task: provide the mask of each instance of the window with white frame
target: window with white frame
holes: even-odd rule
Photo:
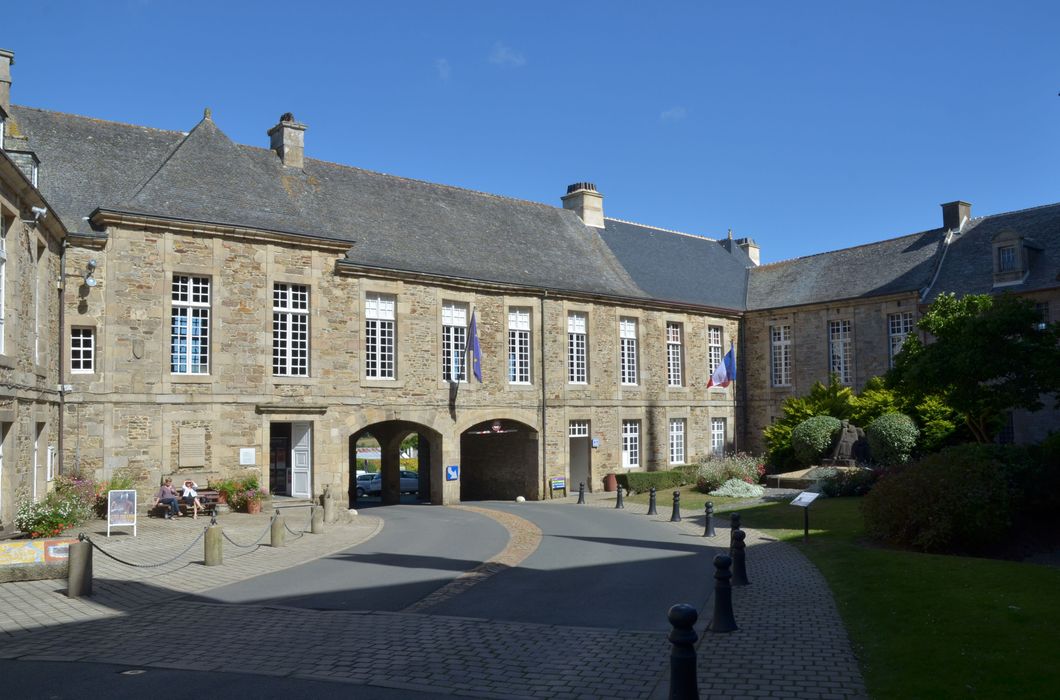
[[[619,322],[620,348],[620,382],[624,385],[636,385],[638,380],[637,363],[637,320],[632,318],[621,318]]]
[[[845,385],[852,384],[852,351],[851,322],[847,320],[840,320],[836,321],[829,321],[829,352],[830,360],[829,371],[838,377],[839,382]]]
[[[708,326],[708,373],[712,374],[717,367],[721,364],[724,356],[723,347],[723,326]]]
[[[1018,269],[1018,264],[1017,249],[1015,245],[1005,245],[997,248],[998,260],[998,272],[1010,272]]]
[[[56,447],[52,445],[47,446],[46,463],[46,480],[50,482],[54,480],[55,476],[55,467],[57,463],[57,458]]]
[[[888,330],[890,366],[893,367],[895,358],[900,351],[907,337],[913,330],[913,312],[901,312],[888,315]]]
[[[570,438],[589,437],[589,420],[573,420],[569,422],[569,429],[568,433]]]
[[[640,465],[640,420],[624,420],[622,423],[622,466],[625,468],[638,468]]]
[[[726,448],[726,418],[711,418],[711,451],[714,456],[724,456]]]
[[[669,442],[670,464],[685,464],[685,447],[686,421],[683,419],[670,419],[669,424]]]
[[[771,374],[773,386],[789,386],[791,382],[791,325],[775,325],[770,327],[771,343]]]
[[[667,377],[669,386],[683,386],[683,358],[682,335],[682,324],[674,322],[667,322],[666,326],[667,346]]]
[[[94,328],[88,327],[73,327],[71,331],[71,344],[70,349],[71,373],[94,373],[94,359],[95,343]]]
[[[13,221],[13,217],[4,216],[0,211],[0,353],[6,352],[5,344],[6,296],[7,266],[6,263],[7,235],[10,227]]]
[[[529,308],[523,308],[511,307],[508,313],[508,363],[509,367],[508,378],[510,384],[530,384],[530,369],[531,356],[530,351],[530,339],[531,317]]]
[[[278,376],[309,376],[309,289],[307,285],[281,283],[274,283],[273,296],[273,375]]]
[[[210,293],[210,279],[206,277],[181,275],[173,275],[171,290],[171,373],[176,374],[204,375],[209,373],[210,311],[211,298]]]
[[[572,384],[587,384],[587,317],[585,313],[571,312],[568,316],[568,382]]]
[[[441,350],[442,380],[450,382],[467,382],[466,361],[466,354],[468,319],[468,305],[455,302],[443,301],[442,308],[442,325]]]
[[[396,298],[391,295],[368,293],[365,297],[365,375],[366,379],[389,380],[396,379],[396,355],[395,336]]]

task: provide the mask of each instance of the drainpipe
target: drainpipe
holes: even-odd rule
[[[540,438],[542,475],[542,501],[546,493],[552,494],[548,491],[547,460],[546,402],[546,368],[544,339],[545,335],[545,299],[548,293],[544,290],[540,300],[540,320],[541,328],[539,344],[540,348],[541,384],[541,434]]]
[[[58,335],[58,370],[59,396],[57,454],[59,474],[64,474],[64,425],[65,403],[65,379],[64,372],[65,360],[64,356],[65,318],[64,298],[65,286],[66,251],[69,244],[65,239],[61,242],[60,259],[60,271],[58,289],[58,324],[59,328]]]

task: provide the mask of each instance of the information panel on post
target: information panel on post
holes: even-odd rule
[[[820,496],[820,493],[810,492],[801,492],[795,499],[790,502],[790,505],[806,508],[815,500]]]

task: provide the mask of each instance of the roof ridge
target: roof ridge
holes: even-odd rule
[[[984,215],[980,217],[975,217],[975,219],[985,219],[1024,213],[1037,210],[1060,206],[1060,202],[1049,203],[1051,204],[1038,205],[1010,211]]]
[[[131,203],[159,174],[182,147],[186,144],[193,134],[207,119],[205,117],[189,131],[171,147],[169,151],[156,168],[138,184],[133,189],[129,195],[125,197],[124,202]]]
[[[188,132],[179,130],[165,129],[137,124],[105,119],[67,112],[23,105],[12,105],[13,107],[61,116],[67,117],[71,117],[88,121],[149,130],[163,133],[186,136]]]
[[[773,262],[761,264],[755,269],[762,269],[794,262],[802,260],[854,250],[896,241],[907,238],[919,237],[932,232],[948,230],[938,227],[937,228],[924,230],[908,234],[878,240],[847,247],[824,251]]]
[[[695,234],[656,226],[619,218],[615,217],[605,216],[605,221],[608,220],[642,227],[683,236],[711,242],[718,242],[721,240],[703,235]]]

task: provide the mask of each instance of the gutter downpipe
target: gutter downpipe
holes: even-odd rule
[[[539,344],[540,349],[541,383],[541,427],[540,442],[541,448],[542,500],[545,500],[546,492],[551,498],[551,493],[548,489],[547,462],[546,400],[547,396],[546,389],[545,337],[545,301],[548,291],[543,289],[539,302],[541,331]]]
[[[64,238],[61,243],[60,260],[60,271],[58,289],[58,300],[59,304],[58,313],[58,370],[57,374],[59,387],[58,434],[57,444],[58,474],[65,474],[64,461],[64,426],[65,404],[65,380],[64,373],[65,359],[64,355],[65,319],[65,284],[66,252],[69,244]]]

